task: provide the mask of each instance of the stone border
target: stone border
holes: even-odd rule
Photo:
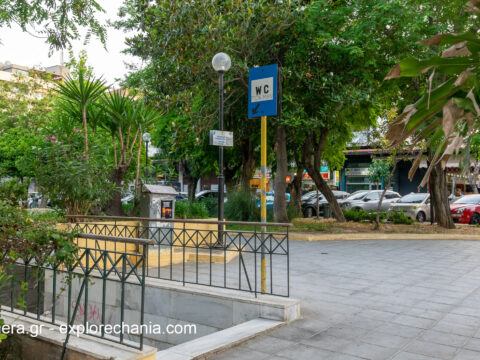
[[[204,359],[210,357],[219,352],[226,350],[246,341],[272,330],[285,323],[284,322],[264,319],[260,319],[251,320],[246,322],[218,332],[175,346],[157,353],[156,360],[185,360]]]
[[[402,233],[370,233],[330,234],[308,233],[301,233],[289,232],[289,240],[308,241],[319,241],[342,240],[414,240],[419,240],[423,239],[428,240],[480,240],[480,235],[460,234],[424,234]]]

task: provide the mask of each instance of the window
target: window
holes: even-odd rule
[[[366,200],[371,201],[375,200],[379,200],[380,196],[381,195],[377,192],[373,192],[375,193],[371,193],[366,196]]]

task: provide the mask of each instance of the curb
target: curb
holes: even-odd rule
[[[300,233],[290,232],[288,237],[292,240],[313,242],[318,241],[347,240],[349,241],[354,240],[417,240],[421,239],[428,240],[480,240],[480,235],[458,234],[423,234],[401,233],[390,234],[380,233],[363,233],[341,234],[329,234],[307,233]]]

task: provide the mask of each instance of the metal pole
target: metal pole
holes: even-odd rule
[[[148,179],[149,174],[148,167],[148,143],[150,142],[146,141],[145,142],[146,146],[146,150],[145,167],[145,175]]]
[[[261,120],[261,222],[265,224],[267,219],[266,202],[266,162],[267,134],[267,117],[262,115]],[[262,294],[266,293],[266,266],[265,245],[264,247],[265,239],[266,227],[262,225],[261,232],[261,292]]]
[[[219,146],[219,164],[218,187],[218,221],[224,221],[224,178],[223,169],[224,165],[223,154],[223,146]],[[223,132],[223,76],[224,74],[221,70],[219,73],[219,130]],[[218,236],[217,243],[220,247],[224,245],[223,236],[223,232],[224,228],[223,224],[218,224]]]

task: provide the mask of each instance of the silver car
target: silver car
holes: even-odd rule
[[[426,193],[411,193],[404,196],[395,203],[390,205],[390,210],[396,210],[403,211],[405,215],[419,222],[422,222],[430,220],[430,194]]]
[[[363,191],[358,191],[352,194],[344,200],[340,202],[341,207],[345,209],[364,210],[368,212],[372,210],[376,211],[378,206],[379,201],[383,190],[367,190]],[[402,197],[398,193],[390,190],[387,190],[381,206],[382,211],[388,210],[390,205]]]

